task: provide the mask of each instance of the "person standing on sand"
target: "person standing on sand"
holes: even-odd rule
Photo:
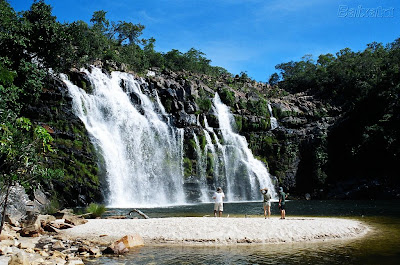
[[[285,209],[285,200],[287,197],[287,195],[283,192],[283,188],[281,186],[279,189],[279,208],[281,212],[281,218],[279,219],[285,219],[285,214],[286,216]]]
[[[267,217],[267,210],[268,212],[268,218],[270,218],[271,213],[270,209],[271,203],[271,201],[270,201],[272,197],[268,190],[268,188],[263,188],[265,189],[260,189],[260,190],[263,195],[264,200],[263,201],[264,212],[265,220]]]
[[[217,217],[217,212],[219,213],[219,217],[222,217],[223,207],[223,199],[225,196],[223,192],[221,187],[219,187],[218,186],[217,191],[213,197],[214,201],[215,199],[214,210],[214,216]]]

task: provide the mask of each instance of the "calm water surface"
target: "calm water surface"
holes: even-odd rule
[[[360,220],[370,225],[373,229],[367,236],[360,239],[350,240],[334,240],[326,242],[274,244],[262,244],[223,246],[146,246],[132,250],[129,254],[119,257],[103,257],[92,260],[87,260],[85,264],[396,264],[400,264],[400,201],[288,201],[287,206],[287,217],[296,216],[313,216],[350,218]],[[204,204],[177,206],[160,208],[147,208],[139,209],[150,217],[155,218],[177,216],[199,216],[212,215],[213,204]],[[244,203],[224,203],[224,216],[239,217],[263,217],[262,203],[248,202]],[[132,209],[110,209],[109,215],[125,215]],[[276,202],[271,206],[273,218],[280,218]]]

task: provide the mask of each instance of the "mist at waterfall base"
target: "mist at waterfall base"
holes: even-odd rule
[[[198,199],[188,199],[184,184],[184,169],[183,165],[185,129],[175,127],[170,114],[166,113],[156,90],[151,91],[143,79],[137,79],[131,74],[113,71],[109,76],[96,67],[90,70],[82,69],[91,83],[91,92],[89,93],[70,82],[65,75],[61,75],[73,100],[74,113],[82,120],[100,157],[100,167],[104,172],[106,181],[105,194],[107,206],[124,208],[137,207],[155,207],[210,202],[216,187],[220,186],[224,189],[227,202],[261,200],[260,188],[268,187],[274,197],[276,197],[275,189],[265,165],[253,156],[244,137],[234,132],[232,128],[233,118],[227,106],[223,104],[217,93],[213,100],[213,110],[218,119],[219,128],[210,128],[204,115],[204,133],[207,143],[202,151],[197,135],[193,133],[193,139],[196,143],[196,179]],[[213,159],[213,182],[207,181],[206,170],[210,155]]]

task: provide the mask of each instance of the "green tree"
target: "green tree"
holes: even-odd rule
[[[117,35],[117,40],[119,44],[121,44],[128,40],[128,44],[143,44],[144,42],[143,40],[139,40],[139,38],[142,34],[142,30],[143,31],[145,27],[143,25],[139,24],[134,24],[130,22],[120,21],[116,23],[112,22],[112,28],[109,33],[113,35],[111,36]]]
[[[270,77],[268,81],[268,83],[272,86],[274,86],[278,84],[280,78],[278,74],[277,73],[273,73]]]
[[[42,127],[38,125],[33,125],[30,120],[24,117],[20,117],[18,112],[21,106],[18,102],[22,90],[18,89],[13,83],[16,74],[5,67],[4,63],[0,63],[0,154],[0,184],[1,190],[6,194],[3,202],[2,215],[0,230],[1,232],[4,221],[10,188],[18,183],[22,185],[27,189],[35,188],[42,181],[52,174],[43,174],[44,165],[43,160],[45,153],[52,151],[51,144],[53,140],[47,131]]]
[[[153,38],[149,38],[146,42],[144,47],[143,50],[149,65],[149,67],[155,67],[164,68],[165,64],[165,59],[162,54],[156,51],[155,50],[155,41],[157,41]]]
[[[29,37],[27,41],[27,49],[31,59],[37,61],[39,65],[42,65],[47,68],[60,69],[67,69],[70,65],[69,57],[72,51],[68,37],[64,29],[64,26],[60,24],[52,14],[52,6],[45,4],[44,0],[40,0],[34,2],[29,10],[22,13],[22,17],[24,25],[22,32]]]
[[[93,29],[98,31],[104,34],[106,34],[110,25],[110,22],[106,18],[106,14],[107,12],[103,10],[99,10],[94,12],[90,21],[91,22],[93,23]]]

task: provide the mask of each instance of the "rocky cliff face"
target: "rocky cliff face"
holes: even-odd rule
[[[329,159],[328,141],[331,131],[342,118],[344,111],[337,107],[333,107],[306,93],[291,94],[263,83],[254,82],[247,78],[224,76],[214,77],[186,72],[174,72],[157,69],[153,69],[144,77],[145,81],[142,85],[141,90],[153,98],[157,93],[167,113],[171,115],[172,120],[176,127],[184,128],[185,136],[184,149],[185,185],[190,188],[196,181],[196,167],[195,148],[192,141],[193,133],[204,138],[205,117],[210,127],[218,128],[218,121],[213,111],[211,100],[217,92],[224,103],[229,106],[235,118],[235,126],[238,133],[245,136],[254,155],[268,166],[269,172],[274,176],[276,185],[283,186],[291,195],[302,197],[306,194],[315,198],[345,197],[361,186],[356,182],[339,185],[329,175]],[[101,157],[93,147],[84,126],[72,112],[70,95],[62,83],[55,78],[52,86],[44,89],[39,104],[26,111],[34,121],[43,125],[55,139],[55,146],[58,152],[49,156],[49,162],[65,169],[65,177],[61,180],[55,180],[49,189],[54,189],[67,205],[83,205],[93,201],[101,201],[102,195]],[[70,81],[90,92],[91,86],[84,73],[74,70],[69,73]],[[276,117],[279,127],[271,128],[271,116]],[[132,93],[131,100],[137,104],[140,100]],[[207,171],[207,179],[212,180],[212,174]]]
[[[43,88],[39,101],[25,109],[23,115],[29,118],[34,122],[43,126],[51,135],[54,139],[53,145],[56,152],[48,154],[47,161],[49,167],[63,169],[64,175],[58,179],[54,179],[43,188],[53,194],[55,201],[59,201],[61,205],[70,206],[84,205],[90,202],[102,200],[101,181],[98,168],[99,158],[90,141],[89,136],[82,122],[73,113],[71,99],[65,86],[58,78],[53,77],[51,82],[47,86]],[[83,76],[71,74],[76,78],[81,78]],[[76,79],[76,82],[80,82],[84,84],[82,80]]]
[[[305,93],[289,94],[267,84],[254,82],[248,79],[232,78],[225,76],[217,78],[189,73],[176,73],[154,69],[154,75],[146,77],[149,90],[156,89],[167,111],[172,114],[178,127],[185,128],[186,135],[190,138],[193,130],[196,134],[201,134],[203,124],[198,125],[197,121],[203,121],[205,115],[211,127],[219,128],[211,106],[206,104],[208,99],[213,97],[215,93],[219,94],[223,102],[230,107],[236,121],[236,131],[245,136],[253,152],[258,158],[266,163],[271,174],[275,176],[276,184],[283,186],[294,195],[301,195],[305,193],[312,193],[316,196],[325,185],[327,160],[326,140],[330,128],[341,115],[341,109],[331,107]],[[277,118],[279,126],[272,130],[270,120],[271,115]],[[268,109],[270,103],[272,114]],[[189,159],[193,158],[188,154]]]

